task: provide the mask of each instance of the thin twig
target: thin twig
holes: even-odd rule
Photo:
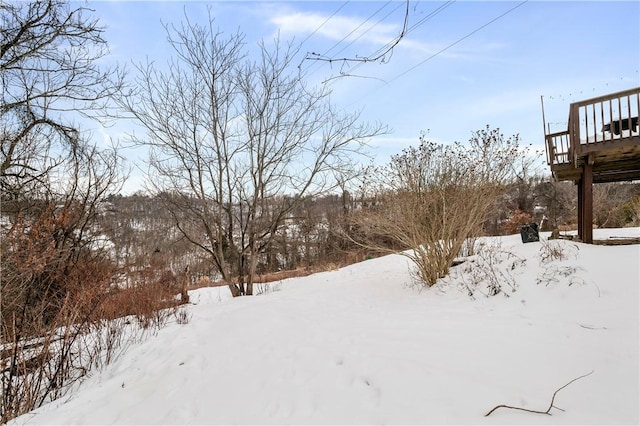
[[[510,409],[523,411],[537,414],[550,415],[551,408],[555,408],[559,410],[564,411],[558,407],[555,407],[554,404],[555,398],[558,392],[578,380],[588,376],[592,374],[594,371],[593,369],[592,371],[579,377],[575,378],[555,391],[553,394],[549,407],[546,411],[534,410],[527,409],[525,408],[506,405],[498,405],[485,414],[485,418],[490,415],[499,408],[506,408]]]

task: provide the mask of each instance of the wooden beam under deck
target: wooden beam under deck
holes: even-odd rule
[[[601,162],[595,161],[593,165],[593,183],[599,183],[616,182],[636,180],[640,180],[640,163],[627,160],[621,160],[618,162]],[[579,168],[570,167],[556,168],[553,172],[554,178],[558,181],[572,181],[577,182],[581,177],[583,171],[581,163]]]
[[[626,147],[628,152],[632,152],[637,150],[640,151],[640,135],[632,135],[632,136],[620,138],[615,140],[607,140],[589,143],[590,144],[581,144],[579,152],[582,156],[593,152],[602,152],[615,151],[619,150],[623,152]]]

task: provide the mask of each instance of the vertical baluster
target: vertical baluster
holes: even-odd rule
[[[601,138],[603,142],[605,142],[605,138],[604,125],[605,121],[604,114],[604,101],[602,101],[600,102],[600,106],[601,130],[602,136]],[[596,127],[596,131],[597,133],[597,129]]]
[[[585,142],[587,143],[589,142],[588,137],[589,139],[589,124],[588,120],[589,118],[589,114],[588,110],[589,105],[586,105],[583,107],[584,109],[585,125]],[[578,142],[581,143],[581,141]]]
[[[631,100],[630,96],[632,95],[627,95],[627,108],[628,112],[627,116],[629,132],[629,137],[631,137],[632,131],[632,123],[631,104]]]
[[[571,104],[570,109],[570,121],[572,122],[570,134],[572,135],[569,141],[569,157],[570,163],[576,166],[576,162],[577,158],[581,151],[580,146],[580,107],[576,104]]]
[[[593,111],[593,123],[594,133],[593,131],[594,138],[593,143],[597,142],[597,129],[596,122],[597,124],[596,117],[596,105],[598,104],[594,104],[592,105]]]
[[[622,133],[622,110],[621,97],[618,97],[618,126],[617,130],[619,130],[620,134],[615,136],[618,138],[620,138]]]
[[[639,93],[637,93],[635,94],[637,105],[636,114],[639,118],[640,121],[640,95]],[[638,124],[638,130],[640,133],[640,122]]]
[[[612,134],[613,128],[613,115],[612,100],[608,100],[609,108],[609,127],[610,125],[609,132],[609,136],[611,142],[613,138],[613,132]]]

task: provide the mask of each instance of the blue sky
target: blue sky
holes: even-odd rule
[[[259,40],[271,40],[279,34],[281,40],[301,43],[300,63],[310,83],[331,85],[333,103],[347,110],[362,110],[362,120],[385,122],[394,132],[371,141],[371,153],[382,163],[406,146],[417,143],[421,131],[428,131],[431,139],[441,142],[467,141],[473,132],[486,126],[499,127],[506,136],[519,133],[524,143],[542,150],[544,143],[540,96],[544,97],[546,117],[555,131],[565,127],[571,102],[640,85],[640,2],[581,2],[529,1],[525,2],[445,1],[410,1],[407,32],[383,63],[331,62],[304,60],[312,52],[335,58],[370,57],[398,37],[403,26],[406,8],[405,1],[339,1],[287,1],[265,2],[243,1],[89,1],[89,6],[107,29],[105,35],[112,52],[110,60],[126,63],[146,60],[165,61],[169,50],[161,22],[180,24],[186,13],[194,22],[203,19],[209,6],[220,30],[231,33],[238,30],[245,34],[249,50],[256,51]],[[121,138],[128,125],[122,123],[98,133],[104,137]],[[128,190],[139,186],[140,176],[135,172]],[[128,152],[132,162],[137,162],[139,153]]]

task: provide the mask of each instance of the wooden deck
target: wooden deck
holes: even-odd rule
[[[593,209],[592,184],[597,183],[640,180],[640,130],[638,120],[640,109],[640,87],[631,89],[570,104],[568,126],[567,131],[545,134],[547,157],[547,162],[555,179],[559,181],[574,181],[578,187],[578,234],[581,241],[592,243],[592,229]]]
[[[546,134],[547,161],[555,178],[560,181],[578,181],[581,177],[585,163],[590,163],[593,169],[593,183],[624,181],[640,179],[640,135],[638,119],[640,107],[640,87],[574,103],[570,105],[568,130],[560,132]]]

